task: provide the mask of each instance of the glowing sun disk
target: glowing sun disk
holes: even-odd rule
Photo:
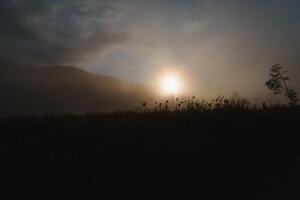
[[[163,77],[161,84],[161,88],[164,93],[167,94],[178,94],[176,93],[180,92],[182,85],[180,80],[177,76],[173,75],[165,75],[167,76]]]

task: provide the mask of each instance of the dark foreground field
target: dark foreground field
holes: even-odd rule
[[[131,112],[127,113],[105,115],[99,114],[92,114],[84,116],[50,116],[41,118],[11,119],[0,121],[0,169],[1,195],[10,197],[6,199],[128,199],[195,199],[300,199],[300,155],[299,108],[275,108],[270,110],[230,110],[135,113]]]

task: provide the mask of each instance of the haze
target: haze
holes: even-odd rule
[[[216,0],[167,0],[163,1],[155,0],[100,1],[96,0],[1,0],[0,5],[0,20],[1,24],[0,41],[0,60],[7,62],[14,62],[47,66],[58,65],[76,66],[94,73],[114,76],[127,81],[145,85],[155,85],[155,81],[165,69],[179,70],[185,78],[185,85],[188,85],[188,93],[202,97],[217,95],[230,95],[236,91],[243,95],[255,98],[271,95],[264,84],[268,77],[268,68],[275,63],[282,63],[288,70],[292,83],[299,92],[300,86],[300,79],[298,79],[300,59],[300,2],[296,0],[267,0],[263,1],[229,0],[220,1]]]

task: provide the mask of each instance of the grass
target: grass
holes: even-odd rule
[[[130,111],[109,114],[91,113],[84,115],[51,115],[43,117],[4,119],[0,121],[0,131],[1,181],[4,192],[15,198],[25,197],[48,199],[73,198],[92,199],[99,198],[108,199],[129,198],[148,199],[226,199],[288,199],[298,194],[300,157],[299,134],[299,107],[275,106],[253,106],[245,100],[234,101],[218,98],[211,102],[199,101],[194,98],[183,101],[178,100],[158,102],[151,106],[144,103]]]

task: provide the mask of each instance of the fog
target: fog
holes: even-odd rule
[[[299,73],[300,31],[300,2],[295,0],[240,1],[230,0],[220,1],[216,0],[170,1],[131,0],[125,1],[102,1],[90,0],[86,1],[70,0],[39,1],[35,0],[3,0],[0,4],[2,30],[0,34],[1,60],[11,60],[26,63],[46,65],[56,64],[77,66],[91,72],[114,76],[124,80],[155,86],[157,77],[167,68],[180,71],[184,77],[187,93],[203,97],[219,95],[230,95],[235,92],[254,98],[264,98],[272,95],[264,85],[268,77],[268,69],[275,63],[281,63],[289,72],[291,83],[296,89],[300,90],[300,81],[297,77]]]

